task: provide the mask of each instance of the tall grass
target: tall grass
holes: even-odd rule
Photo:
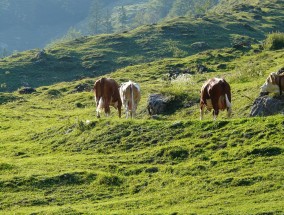
[[[264,48],[267,50],[276,50],[283,49],[284,47],[284,33],[280,32],[275,32],[277,33],[273,33],[269,34],[265,40],[264,44]]]
[[[196,97],[197,94],[196,93],[192,93],[195,83],[193,80],[192,75],[186,74],[181,74],[175,77],[172,77],[169,81],[161,91],[162,93],[167,95],[171,95],[178,99],[182,99],[189,100],[193,97]]]

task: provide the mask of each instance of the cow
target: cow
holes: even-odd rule
[[[121,100],[126,112],[126,118],[128,118],[130,113],[130,115],[131,118],[135,117],[137,107],[139,102],[141,98],[141,94],[140,87],[138,84],[131,81],[127,81],[129,82],[122,83],[122,84],[119,91],[120,91],[120,96]]]
[[[94,85],[94,93],[95,97],[96,105],[97,118],[100,118],[100,113],[103,109],[107,117],[110,113],[110,106],[112,106],[116,109],[118,109],[118,113],[120,118],[121,116],[121,110],[122,104],[119,93],[119,86],[117,82],[115,80],[103,77],[97,80]]]
[[[266,80],[264,84],[260,87],[261,89],[261,95],[267,94],[270,93],[274,93],[282,95],[282,93],[284,90],[284,73],[278,73],[272,72]]]
[[[222,78],[214,78],[207,80],[203,85],[201,89],[200,102],[200,119],[201,121],[203,119],[204,111],[205,106],[210,112],[213,108],[213,115],[215,121],[219,113],[219,110],[223,110],[227,109],[227,116],[230,117],[232,112],[231,98],[231,94],[230,85]]]

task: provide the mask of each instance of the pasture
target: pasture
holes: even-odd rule
[[[163,215],[192,214],[248,214],[257,215],[284,214],[284,155],[284,117],[282,112],[271,116],[249,117],[253,102],[259,95],[261,86],[269,74],[284,66],[283,46],[276,49],[266,48],[260,44],[267,34],[275,29],[283,29],[283,0],[250,1],[250,6],[227,1],[203,17],[181,17],[161,23],[143,26],[132,31],[116,34],[84,37],[45,48],[46,54],[42,60],[34,57],[40,50],[31,50],[0,59],[0,214],[126,214],[159,214]],[[120,120],[112,106],[110,117],[96,118],[96,107],[92,90],[95,80],[102,76],[112,78],[120,84],[131,80],[139,84],[141,91],[141,99],[134,119],[126,119],[124,111]],[[232,95],[232,117],[228,119],[225,112],[221,112],[215,122],[211,113],[206,113],[203,121],[199,121],[199,108],[200,88],[205,81],[213,77],[224,77],[231,87]],[[151,93],[158,93],[168,97],[171,104],[166,112],[153,118],[147,114],[147,99]],[[36,92],[22,95],[17,92],[18,88],[26,84],[36,88]],[[208,44],[204,50],[195,49],[198,44]],[[247,45],[238,48],[239,43]]]
[[[282,114],[268,117],[248,117],[252,101],[259,95],[259,88],[270,72],[276,70],[283,62],[283,51],[279,51],[266,51],[258,55],[245,55],[227,62],[228,68],[235,66],[236,71],[222,70],[218,72],[201,74],[169,80],[165,78],[170,68],[186,68],[197,56],[201,59],[208,57],[208,52],[182,59],[168,59],[124,68],[108,75],[120,83],[129,79],[137,81],[141,86],[142,96],[136,119],[119,119],[115,110],[111,108],[111,117],[96,119],[95,104],[92,92],[74,92],[78,84],[88,84],[92,86],[94,79],[85,79],[74,82],[64,82],[51,86],[37,87],[37,92],[29,95],[20,95],[16,93],[1,93],[0,120],[0,140],[1,144],[0,157],[1,213],[6,214],[227,214],[283,214],[283,141],[284,127]],[[190,107],[184,105],[191,101],[198,102],[199,91],[203,81],[212,75],[223,76],[231,83],[232,93],[233,116],[228,120],[222,111],[217,121],[212,121],[212,113],[206,113],[204,121],[199,121],[199,108],[196,102]],[[161,115],[155,120],[150,118],[146,112],[147,95],[156,91],[171,96],[178,105],[170,114]],[[205,61],[213,68],[218,64],[213,57]],[[224,56],[228,50],[219,50]],[[214,56],[216,51],[212,51],[210,55]],[[255,67],[250,66],[252,62]]]

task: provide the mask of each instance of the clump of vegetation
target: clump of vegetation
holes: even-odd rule
[[[12,94],[5,93],[1,93],[0,96],[0,104],[3,104],[9,102],[15,101],[21,99],[21,98]]]
[[[53,89],[49,90],[45,93],[47,94],[49,98],[58,98],[62,96],[62,94],[59,90]]]
[[[165,85],[165,88],[161,89],[163,94],[170,95],[183,99],[186,97],[190,96],[191,97],[192,95],[189,91],[195,83],[194,82],[192,78],[192,75],[188,74],[181,74],[176,77],[172,77],[169,81],[168,84]]]
[[[272,33],[268,35],[264,42],[264,48],[267,50],[276,50],[283,49],[284,47],[284,33],[280,32],[275,32],[277,33]]]

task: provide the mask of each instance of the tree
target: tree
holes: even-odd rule
[[[104,32],[107,33],[111,33],[113,31],[111,19],[111,14],[108,9],[107,9],[102,21],[102,24],[104,28]]]
[[[151,1],[148,3],[148,7],[146,12],[144,16],[146,19],[148,24],[149,23],[156,23],[167,16],[173,4],[174,0],[153,0],[155,1]]]
[[[126,24],[127,26],[127,21],[128,19],[126,14],[126,10],[125,10],[124,6],[120,6],[122,7],[119,9],[119,15],[118,20],[120,24],[120,29],[121,31],[125,31],[127,27]]]
[[[78,37],[82,37],[82,35],[80,31],[73,27],[70,27],[68,31],[64,37],[63,36],[63,40],[69,41],[75,39],[80,38]]]
[[[88,26],[89,32],[91,34],[98,34],[100,33],[100,29],[102,22],[102,7],[99,0],[95,0],[92,5],[90,15]]]

